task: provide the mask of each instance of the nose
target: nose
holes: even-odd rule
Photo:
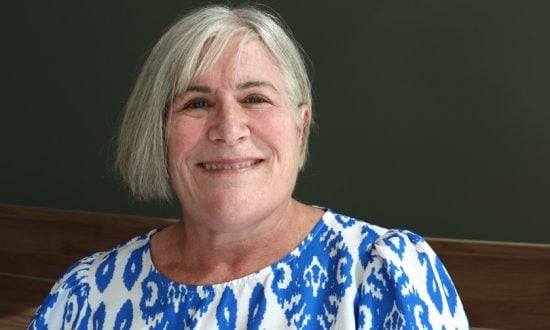
[[[214,142],[219,142],[231,145],[237,144],[245,140],[249,137],[250,133],[247,116],[238,102],[231,100],[224,100],[218,104],[215,113],[212,124],[209,130],[209,139]]]

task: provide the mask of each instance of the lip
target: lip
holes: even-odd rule
[[[203,171],[209,173],[219,173],[240,172],[249,170],[255,168],[259,165],[265,161],[261,158],[247,158],[229,159],[223,158],[225,159],[214,159],[202,161],[196,164],[197,167]]]

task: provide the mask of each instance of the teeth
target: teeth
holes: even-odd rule
[[[256,162],[257,161],[244,161],[246,162],[227,164],[207,163],[203,163],[204,168],[208,170],[230,170],[241,169],[253,166]]]

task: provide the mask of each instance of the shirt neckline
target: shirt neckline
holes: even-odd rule
[[[159,278],[164,282],[177,286],[186,288],[187,291],[206,290],[212,290],[217,291],[225,289],[227,287],[236,287],[248,282],[255,284],[257,280],[272,271],[273,267],[279,264],[285,264],[290,262],[306,250],[309,245],[314,239],[326,226],[326,220],[327,216],[332,215],[333,211],[329,208],[317,207],[325,210],[325,211],[312,229],[300,243],[286,255],[279,260],[257,271],[239,278],[225,282],[212,284],[196,285],[186,284],[171,280],[159,271],[154,264],[151,255],[151,246],[150,248],[151,237],[164,228],[157,228],[152,230],[146,234],[146,245],[147,251],[144,256],[144,264],[150,264],[150,272],[154,273]]]

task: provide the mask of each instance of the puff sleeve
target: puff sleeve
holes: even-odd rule
[[[91,311],[88,302],[88,297],[90,289],[88,282],[88,275],[92,258],[88,257],[76,263],[72,266],[60,277],[44,300],[42,304],[37,310],[29,324],[28,329],[88,329]]]
[[[463,307],[453,283],[442,263],[428,244],[422,237],[408,231],[400,230],[389,230],[368,247],[361,256],[360,261],[365,272],[363,277],[360,281],[357,296],[357,328],[362,329],[468,329],[468,322]]]

